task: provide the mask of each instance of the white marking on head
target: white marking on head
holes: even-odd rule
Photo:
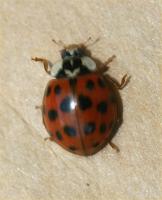
[[[76,49],[77,48],[73,49],[68,50],[68,51],[72,57],[74,54],[74,52]]]
[[[66,69],[65,72],[65,74],[69,77],[73,77],[77,76],[78,73],[79,75],[80,69],[79,68],[75,69],[72,73],[72,71]]]
[[[83,56],[82,58],[81,56],[82,64],[87,67],[90,71],[95,71],[96,69],[96,64],[91,58],[87,56]]]
[[[74,63],[72,58],[71,60],[70,58],[70,62],[71,66],[73,66],[73,62]]]
[[[59,61],[54,64],[50,64],[49,68],[50,66],[49,73],[52,77],[56,77],[56,75],[61,68],[62,70],[62,65],[63,61],[61,60]]]

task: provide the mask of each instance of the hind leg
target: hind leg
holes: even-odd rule
[[[114,83],[119,90],[121,90],[129,83],[131,76],[128,76],[126,73],[122,78],[121,82],[120,83],[116,81],[114,81]]]
[[[43,110],[43,106],[41,105],[39,106],[37,105],[36,104],[35,109],[40,109],[42,111]]]
[[[120,152],[120,150],[117,145],[116,145],[110,141],[109,144],[110,146],[118,152]]]

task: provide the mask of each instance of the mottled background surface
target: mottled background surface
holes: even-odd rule
[[[162,200],[162,137],[160,104],[161,100],[160,94],[160,70],[162,62],[160,56],[162,48],[160,44],[162,32],[160,28],[161,0],[86,0],[73,0],[69,1],[63,0],[0,0],[0,200],[15,200],[19,199],[26,200],[58,200],[123,200]],[[94,39],[99,36],[101,40],[90,49],[93,55],[104,61],[114,53],[117,57],[111,65],[110,74],[119,80],[126,73],[132,76],[131,82],[121,93],[124,106],[124,122],[113,141],[120,147],[120,153],[116,153],[109,145],[93,157],[80,157],[67,152],[54,143],[43,140],[48,136],[43,126],[40,111],[34,109],[35,105],[40,105],[45,87],[50,78],[45,72],[41,65],[30,60],[31,56],[42,56],[54,61],[59,60],[59,47],[52,43],[50,39],[63,40],[66,44],[84,42],[90,35]]]

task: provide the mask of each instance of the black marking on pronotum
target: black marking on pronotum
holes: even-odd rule
[[[74,57],[73,60],[73,65],[74,69],[80,68],[82,66],[82,62],[80,58],[76,57]]]
[[[70,126],[66,125],[65,127],[64,125],[64,131],[67,135],[71,137],[75,137],[76,136],[76,132],[75,128],[74,128]]]
[[[63,69],[66,70],[64,69],[72,70],[73,68],[73,67],[70,62],[70,59],[64,59],[63,62]]]
[[[64,59],[63,64],[63,69],[66,70],[70,70],[72,72],[77,69],[80,69],[82,65],[82,63],[81,59],[77,57],[74,57],[70,59]]]
[[[94,122],[89,122],[85,124],[84,127],[84,132],[86,135],[90,134],[94,132],[96,128],[96,126]]]
[[[52,109],[48,111],[48,116],[51,121],[57,120],[56,119],[58,116],[58,114],[56,110]]]
[[[61,70],[57,70],[59,71],[57,72],[55,77],[58,79],[62,78],[66,78],[66,75],[63,69],[59,69]]]
[[[90,71],[87,66],[82,65],[80,68],[80,72],[79,75],[83,75],[91,73],[91,69]]]
[[[78,99],[79,101],[79,106],[81,110],[85,110],[91,107],[92,106],[92,102],[90,98],[87,96],[81,95],[80,94]]]

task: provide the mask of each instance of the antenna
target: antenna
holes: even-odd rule
[[[64,49],[66,45],[61,41],[62,40],[57,41],[54,39],[52,39],[53,42],[59,46],[63,47]]]
[[[100,39],[99,37],[97,38],[96,38],[93,42],[91,37],[88,37],[88,39],[82,43],[83,45],[87,47],[92,46],[97,43]],[[65,43],[60,40],[56,41],[55,39],[52,39],[52,43],[53,42],[57,45],[63,47],[64,49],[68,46],[64,44]]]
[[[100,40],[99,36],[98,38],[96,38],[93,42],[92,39],[90,36],[83,44],[87,47],[92,46]],[[92,42],[88,44],[89,41],[92,41]]]

